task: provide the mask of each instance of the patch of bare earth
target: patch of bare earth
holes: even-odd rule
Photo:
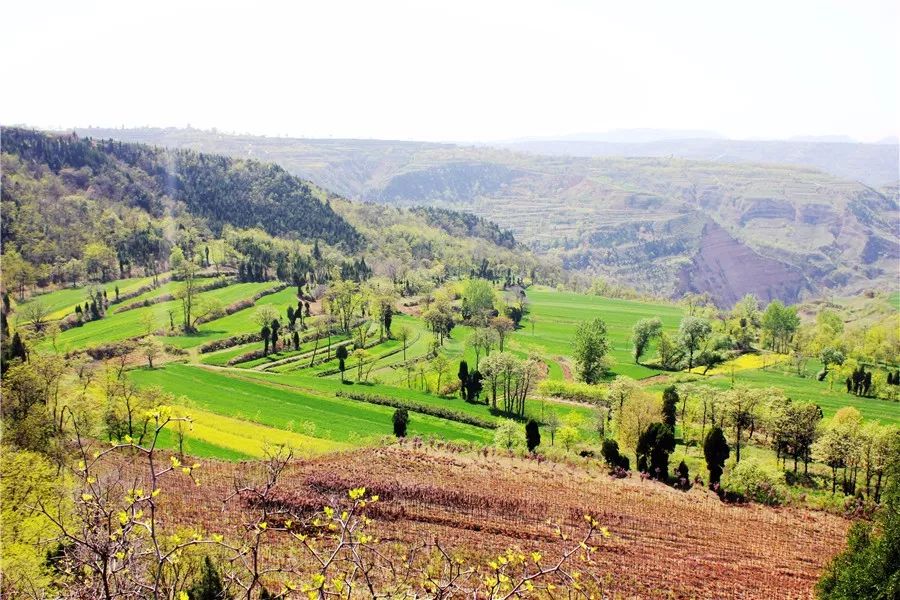
[[[601,542],[594,568],[596,574],[608,578],[608,594],[627,597],[728,598],[809,598],[824,565],[843,545],[849,522],[834,515],[798,509],[776,509],[753,505],[725,505],[707,490],[679,491],[661,484],[636,478],[612,479],[595,461],[569,464],[514,458],[491,451],[481,454],[460,451],[443,444],[416,446],[408,442],[402,446],[379,447],[297,462],[286,471],[278,492],[279,501],[307,511],[344,496],[350,487],[364,486],[382,498],[371,510],[379,537],[402,542],[438,539],[445,545],[478,557],[516,546],[527,551],[539,549],[549,556],[561,552],[561,542],[554,538],[549,519],[575,531],[583,524],[583,514],[592,513],[613,535]],[[206,462],[200,470],[204,485],[197,487],[184,480],[171,480],[165,487],[164,500],[172,511],[173,524],[202,524],[208,531],[227,533],[231,527],[242,527],[238,513],[220,502],[233,488],[234,478],[245,478],[262,467],[257,463]]]

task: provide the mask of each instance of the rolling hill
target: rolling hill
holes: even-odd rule
[[[599,157],[541,156],[494,148],[372,140],[315,140],[226,135],[190,129],[138,129],[134,130],[86,130],[90,135],[274,161],[289,171],[350,198],[401,206],[427,205],[468,211],[496,222],[541,254],[557,257],[566,268],[611,278],[655,294],[677,296],[686,292],[709,292],[720,305],[729,305],[746,293],[754,293],[764,301],[776,298],[791,302],[807,296],[831,292],[850,293],[878,285],[895,285],[900,259],[897,224],[900,216],[895,186],[879,189],[830,175],[812,167],[775,164],[699,161],[673,157]],[[800,161],[815,153],[796,150],[769,153],[762,144],[751,154],[734,154],[735,160]],[[785,148],[845,146],[837,144],[791,142]],[[847,164],[838,155],[834,164]]]

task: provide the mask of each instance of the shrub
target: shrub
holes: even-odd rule
[[[543,380],[538,387],[538,391],[544,395],[576,401],[595,404],[600,404],[605,402],[606,392],[604,386],[588,384],[581,382],[576,382],[556,380]]]
[[[744,460],[727,470],[721,481],[722,487],[725,491],[740,495],[746,499],[771,506],[776,506],[782,504],[786,496],[782,483],[782,477],[763,468],[758,462],[751,460]]]
[[[495,432],[494,442],[496,446],[508,450],[512,450],[521,444],[525,437],[520,427],[516,422],[509,419],[502,419]]]
[[[259,332],[246,333],[208,342],[200,346],[198,350],[201,354],[209,353],[249,343],[259,342],[262,338]]]
[[[446,408],[426,405],[398,398],[360,392],[346,391],[338,391],[337,396],[343,398],[406,410],[475,426],[487,429],[494,429],[498,427],[497,423],[480,418],[476,416],[451,410]]]
[[[628,471],[630,466],[630,462],[627,456],[621,454],[617,440],[612,439],[604,439],[601,450],[605,462],[610,468]]]

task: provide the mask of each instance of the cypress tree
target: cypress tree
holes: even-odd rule
[[[636,449],[638,455],[649,461],[649,472],[652,477],[661,481],[668,481],[668,468],[669,454],[675,450],[675,440],[671,428],[664,423],[651,423],[640,437]]]
[[[268,354],[270,336],[271,332],[269,327],[266,325],[264,325],[261,330],[261,335],[263,339],[264,343],[264,356]]]
[[[18,358],[24,361],[27,359],[27,350],[18,332],[14,332],[9,349],[9,358],[12,359]]]
[[[299,350],[300,343],[299,334],[296,330],[293,333],[293,345],[295,350]]]
[[[192,600],[226,600],[232,598],[225,589],[223,580],[208,555],[204,560],[201,579],[188,591],[188,597]]]
[[[396,437],[401,438],[406,436],[409,417],[406,409],[400,408],[395,411],[392,418],[393,426],[393,430]]]
[[[541,438],[538,424],[531,418],[525,425],[526,444],[529,452],[533,453],[540,444],[541,442]]]
[[[277,319],[273,319],[270,328],[271,332],[272,348],[273,352],[277,352],[278,348],[277,347],[278,333],[280,328],[280,324]]]
[[[662,396],[663,404],[662,408],[663,418],[663,422],[674,432],[675,428],[677,411],[677,407],[679,400],[679,396],[674,385],[669,385],[664,391]]]
[[[468,380],[469,375],[467,362],[463,359],[459,364],[458,377],[460,384],[460,393],[463,400],[467,400],[466,389],[466,384]]]
[[[339,368],[341,373],[341,377],[342,383],[344,380],[345,362],[349,355],[345,344],[337,347],[335,351],[335,355],[339,362]],[[403,437],[402,435],[397,437]],[[396,419],[396,412],[395,417]]]
[[[730,449],[721,427],[715,426],[708,433],[704,442],[704,455],[710,476],[710,486],[719,483],[722,474],[724,470],[724,465],[730,454]]]

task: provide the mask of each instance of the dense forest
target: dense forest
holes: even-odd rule
[[[52,135],[24,129],[3,128],[2,231],[7,282],[23,297],[27,287],[109,280],[138,274],[153,275],[166,271],[171,248],[177,245],[188,259],[197,256],[204,267],[230,267],[239,272],[242,280],[259,281],[270,278],[326,280],[336,268],[341,275],[357,279],[377,274],[418,278],[423,268],[425,279],[447,277],[446,268],[465,273],[475,268],[482,277],[556,277],[560,271],[516,249],[512,234],[481,218],[448,210],[418,209],[400,212],[351,204],[271,164],[121,142],[84,139],[74,135]],[[389,211],[391,228],[377,227]],[[367,215],[351,224],[348,219],[361,210]],[[345,214],[338,213],[332,205],[340,205]],[[225,245],[209,243],[215,239],[226,241]]]
[[[213,234],[220,234],[225,224],[240,228],[258,227],[273,235],[321,239],[328,243],[354,249],[360,244],[359,235],[318,196],[311,185],[273,165],[250,160],[239,160],[181,150],[166,150],[143,145],[85,139],[74,136],[51,136],[39,132],[13,128],[3,128],[3,154],[11,155],[4,164],[3,200],[4,204],[3,237],[11,243],[24,242],[29,233],[21,230],[35,225],[27,212],[33,205],[35,190],[19,179],[31,175],[37,179],[48,177],[41,189],[46,206],[41,206],[40,215],[48,229],[74,225],[72,218],[96,221],[97,214],[84,208],[86,202],[97,201],[106,209],[114,201],[116,209],[139,208],[155,220],[182,210],[205,220]],[[73,258],[73,252],[54,247],[58,257]],[[122,240],[117,240],[117,254],[128,255]],[[27,239],[29,245],[37,240]]]

